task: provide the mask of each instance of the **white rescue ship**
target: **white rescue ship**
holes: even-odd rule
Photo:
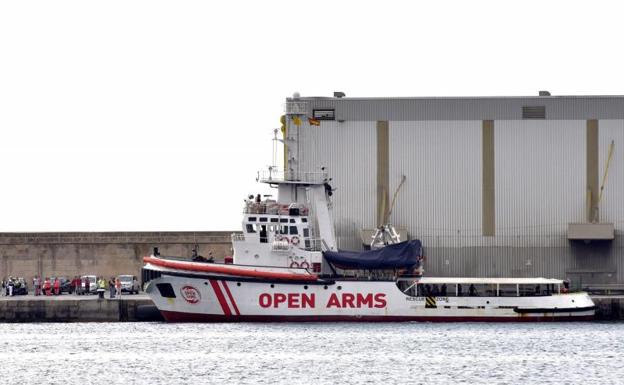
[[[172,322],[309,321],[318,322],[341,321],[571,321],[593,319],[595,305],[585,292],[568,292],[567,284],[558,279],[534,278],[450,278],[422,276],[422,246],[419,240],[404,241],[367,251],[347,252],[337,250],[331,212],[331,188],[326,173],[300,173],[278,177],[274,171],[258,179],[278,189],[278,200],[249,197],[246,203],[241,232],[232,236],[234,254],[229,263],[213,263],[197,256],[192,261],[154,255],[144,258],[143,281],[147,282],[146,290],[165,319]]]

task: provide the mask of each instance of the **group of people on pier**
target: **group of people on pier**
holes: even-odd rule
[[[103,293],[109,290],[109,298],[114,298],[121,295],[122,291],[122,285],[119,277],[112,277],[107,280],[103,277],[87,276],[80,277],[76,276],[70,281],[61,277],[47,277],[35,276],[32,281],[35,296],[47,296],[60,295],[64,292],[71,294],[83,295],[92,294],[99,294],[103,299]],[[26,295],[29,293],[28,286],[23,278],[8,277],[10,278],[0,281],[1,287],[0,294],[7,296]]]
[[[22,278],[9,277],[8,279],[4,279],[1,281],[2,293],[7,296],[12,296],[27,293],[27,286],[25,282]]]

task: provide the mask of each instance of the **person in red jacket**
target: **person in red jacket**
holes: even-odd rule
[[[71,281],[70,284],[70,294],[75,293],[76,293],[76,287],[77,289],[76,282],[76,276],[74,276]]]
[[[56,295],[60,295],[60,280],[56,277],[54,283],[54,294]]]
[[[51,283],[49,278],[47,277],[46,276],[43,287],[43,291],[44,295],[48,296],[51,295]]]

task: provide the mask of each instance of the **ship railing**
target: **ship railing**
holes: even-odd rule
[[[233,233],[232,235],[231,233],[231,238],[232,242],[240,242],[245,241],[245,237],[243,233]]]
[[[278,170],[270,167],[268,170],[259,171],[257,177],[257,181],[267,183],[276,182],[274,183],[285,182],[294,182],[316,184],[321,184],[329,181],[327,172],[321,171],[306,172],[290,170]]]
[[[299,246],[308,251],[322,251],[323,249],[323,245],[324,241],[320,238],[314,238],[312,239],[305,239]]]
[[[284,204],[279,204],[274,201],[269,202],[265,201],[262,202],[248,201],[243,209],[243,214],[255,214],[278,215],[298,215],[305,216],[309,214],[309,209],[307,206],[300,203]],[[291,209],[296,209],[296,210],[291,213]],[[271,225],[276,223],[267,223]]]
[[[592,295],[624,295],[624,284],[588,284],[582,285],[578,284],[576,285],[572,284],[572,289],[579,289],[588,293]]]
[[[304,101],[289,101],[284,104],[284,112],[287,114],[292,115],[290,114],[299,115],[303,115],[307,114],[308,110],[308,103]]]

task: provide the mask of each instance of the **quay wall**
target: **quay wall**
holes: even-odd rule
[[[139,276],[143,257],[151,254],[154,247],[158,247],[162,256],[190,256],[196,243],[199,247],[199,254],[207,257],[210,251],[216,260],[221,260],[226,256],[231,254],[231,232],[94,232],[58,233],[0,233],[0,280],[9,276],[25,278],[30,285],[34,276],[69,276],[90,274],[108,277],[120,274],[131,274]]]
[[[118,300],[102,299],[71,299],[53,300],[32,298],[12,300],[0,300],[0,322],[109,322],[132,321],[147,321],[162,320],[161,316],[155,315],[151,310],[153,303],[149,298],[134,298]]]

